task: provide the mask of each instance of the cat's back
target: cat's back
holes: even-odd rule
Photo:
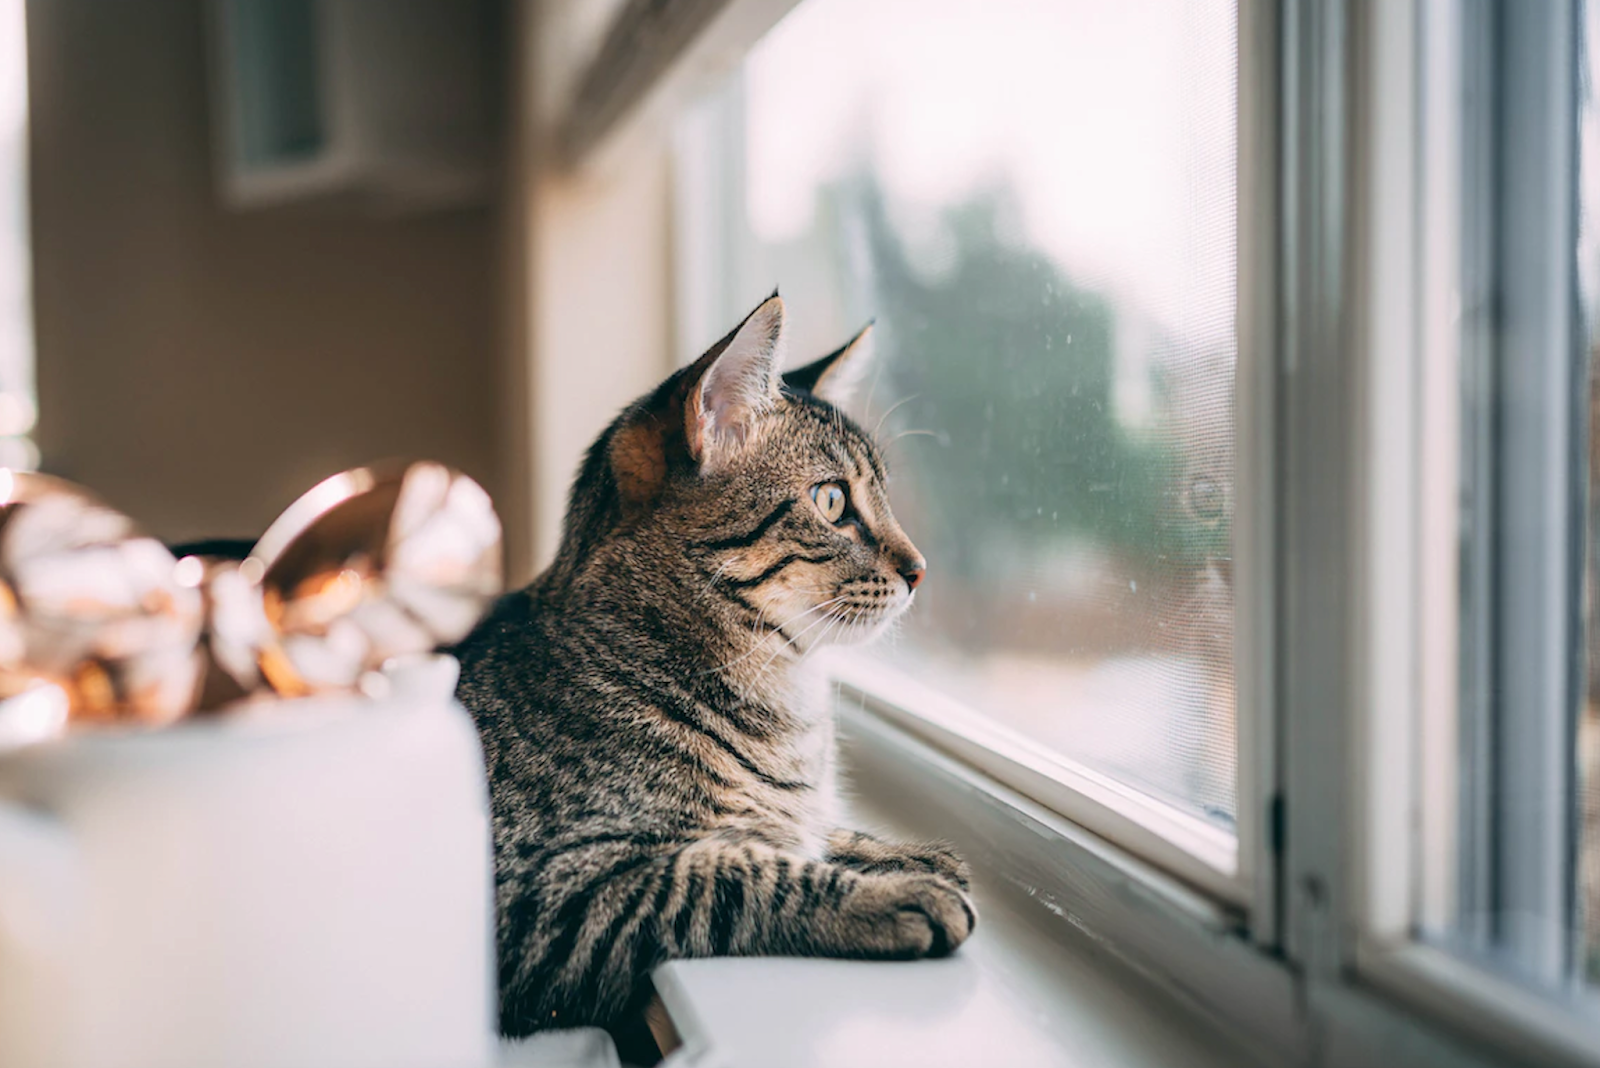
[[[457,694],[463,705],[480,721],[495,718],[509,698],[532,695],[532,689],[538,689],[549,665],[551,650],[543,632],[545,611],[534,588],[503,594],[467,637],[451,650],[461,665]]]
[[[597,728],[593,721],[595,709],[584,708],[579,715],[572,707],[573,689],[568,678],[574,659],[570,628],[561,627],[559,617],[536,586],[505,594],[465,640],[452,650],[461,664],[456,696],[477,723],[492,781],[535,778],[544,766],[582,752]]]
[[[539,792],[557,780],[563,789],[603,793],[617,788],[616,768],[634,766],[631,750],[645,743],[647,735],[638,729],[638,703],[622,684],[631,673],[627,659],[608,646],[612,636],[596,632],[591,613],[570,597],[555,597],[538,584],[503,596],[469,636],[453,650],[462,667],[456,696],[478,724],[493,787]]]

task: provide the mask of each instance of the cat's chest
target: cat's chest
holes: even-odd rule
[[[830,720],[819,725],[807,742],[806,763],[806,780],[812,785],[797,828],[800,840],[798,850],[812,859],[823,859],[829,835],[839,824],[839,805],[833,724]]]
[[[840,824],[834,722],[827,687],[808,677],[791,677],[764,693],[749,695],[736,714],[741,720],[769,724],[768,730],[748,733],[738,740],[741,753],[723,762],[728,783],[713,824],[736,833],[753,833],[775,845],[818,859],[823,858],[830,833]]]
[[[735,822],[750,821],[746,828],[777,844],[815,859],[823,859],[830,832],[840,824],[834,728],[831,719],[814,722],[782,742],[782,758],[772,762],[782,772],[763,781],[755,777],[745,783],[743,800],[729,806],[746,814]]]

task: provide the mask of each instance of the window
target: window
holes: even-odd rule
[[[990,737],[1043,757],[1038,766],[1162,808],[1194,849],[1231,876],[1238,804],[1231,519],[1235,490],[1237,10],[1230,0],[873,2],[806,0],[757,45],[725,88],[690,114],[678,130],[680,359],[690,359],[778,283],[791,309],[793,359],[829,350],[874,316],[880,371],[854,412],[887,446],[898,516],[930,561],[930,576],[901,637],[879,655],[989,718]]]
[[[1594,366],[1600,250],[1595,238],[1597,119],[1591,54],[1600,25],[1585,5],[1432,0],[1390,17],[1389,84],[1415,91],[1373,111],[1373,231],[1381,230],[1386,197],[1409,232],[1370,268],[1387,276],[1391,292],[1375,297],[1372,391],[1377,439],[1391,446],[1371,453],[1374,529],[1411,530],[1370,550],[1392,567],[1371,591],[1374,675],[1367,777],[1371,837],[1368,972],[1469,1030],[1578,1062],[1592,1061],[1600,1028],[1596,847],[1600,836],[1595,739],[1600,653],[1595,620],[1597,541]]]
[[[1437,243],[1422,268],[1452,294],[1459,311],[1437,325],[1443,362],[1424,388],[1456,396],[1455,442],[1434,477],[1455,480],[1456,540],[1440,546],[1453,562],[1455,612],[1438,614],[1435,626],[1457,625],[1428,749],[1455,757],[1423,802],[1441,812],[1420,922],[1424,938],[1529,988],[1562,998],[1600,979],[1600,627],[1596,626],[1600,529],[1594,350],[1600,338],[1600,244],[1594,228],[1600,205],[1600,119],[1593,91],[1600,21],[1581,5],[1486,5],[1458,2],[1431,3],[1423,10],[1421,32],[1434,43],[1423,119],[1449,149],[1426,159],[1425,179],[1453,208],[1432,221]],[[1600,1002],[1579,1010],[1600,1014]]]

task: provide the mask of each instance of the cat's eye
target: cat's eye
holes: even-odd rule
[[[836,482],[826,482],[812,488],[811,495],[823,517],[830,523],[836,523],[843,517],[848,501],[846,490],[842,485]]]

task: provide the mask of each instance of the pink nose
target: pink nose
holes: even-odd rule
[[[918,561],[902,569],[899,573],[906,582],[910,590],[915,590],[920,584],[926,572],[926,567],[923,562]]]

